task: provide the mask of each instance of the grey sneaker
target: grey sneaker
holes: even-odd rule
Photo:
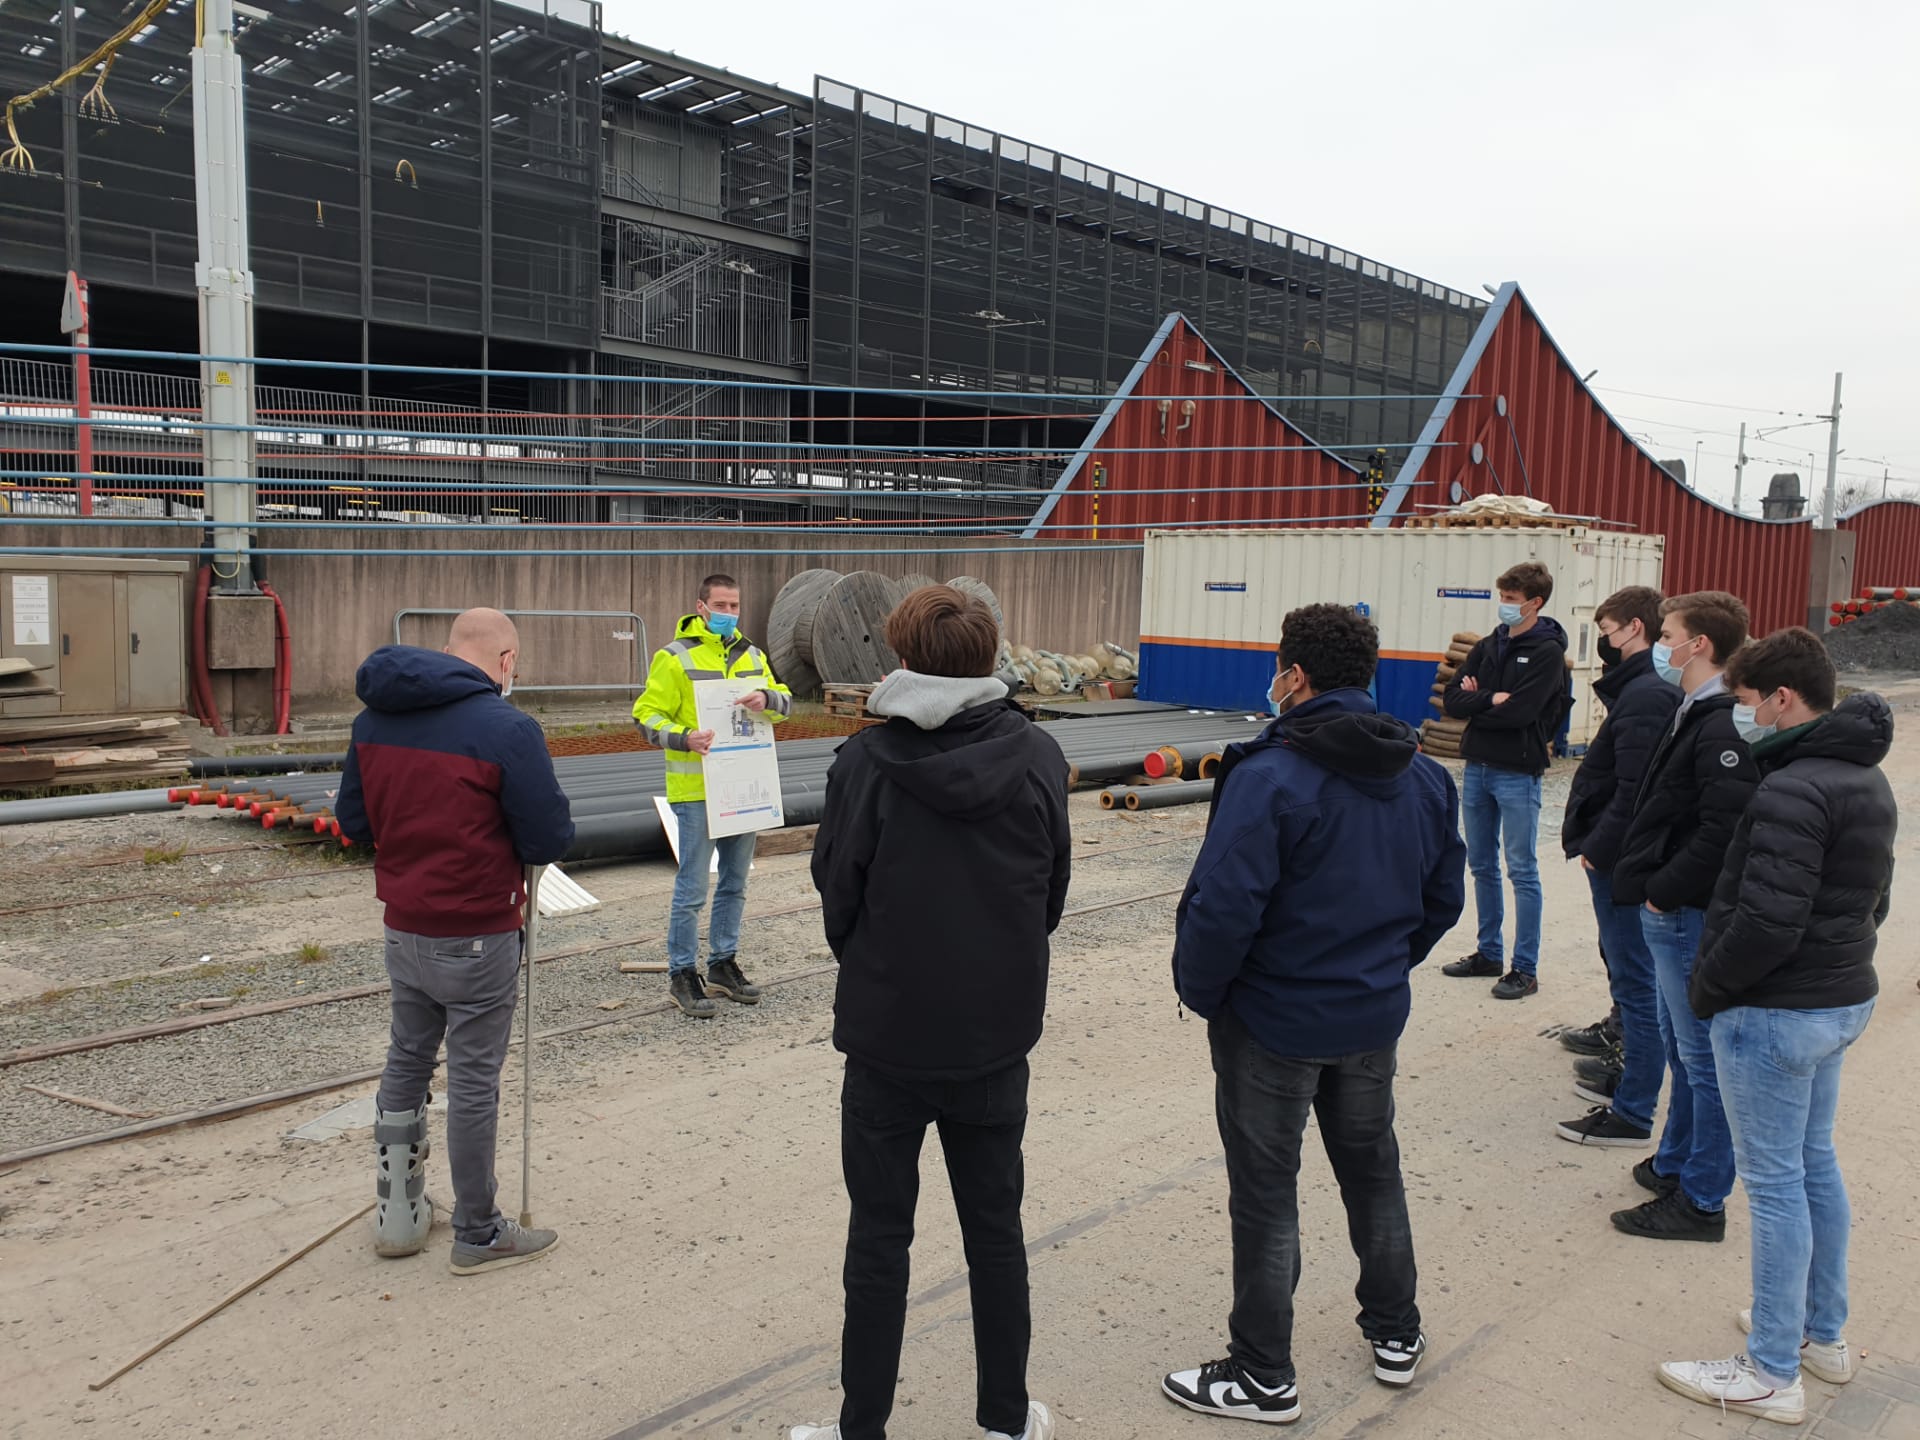
[[[705,983],[707,989],[740,1004],[753,1005],[760,1002],[761,990],[747,979],[733,956],[711,958],[707,968]]]
[[[557,1244],[557,1234],[554,1230],[523,1228],[513,1220],[502,1217],[491,1242],[485,1245],[456,1241],[452,1247],[450,1270],[456,1276],[471,1275],[502,1268],[538,1258],[547,1253]]]
[[[685,1015],[695,1018],[713,1018],[717,1008],[713,1000],[707,996],[700,977],[695,971],[674,972],[670,977],[669,990],[670,999]]]

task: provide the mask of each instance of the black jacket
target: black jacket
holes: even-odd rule
[[[1888,912],[1897,811],[1894,795],[1879,766],[1891,748],[1894,718],[1879,695],[1859,693],[1814,723],[1758,743],[1753,751],[1764,777],[1739,822],[1707,916],[1689,994],[1691,1007],[1701,1019],[1737,1006],[1794,1009],[1836,1008],[1864,1003],[1879,992],[1873,963],[1878,929]]]
[[[1655,674],[1650,652],[1643,651],[1619,663],[1592,685],[1607,713],[1571,783],[1561,830],[1563,850],[1568,859],[1583,857],[1599,872],[1614,870],[1643,778],[1681,700],[1681,691]]]
[[[1446,715],[1469,722],[1460,746],[1463,759],[1539,776],[1550,764],[1552,742],[1571,707],[1571,688],[1565,662],[1568,636],[1556,620],[1543,616],[1521,636],[1510,637],[1504,624],[1473,646],[1444,693],[1443,704]],[[1465,691],[1462,682],[1470,676],[1478,681],[1477,691]],[[1505,692],[1510,698],[1496,707],[1492,696]]]
[[[1733,696],[1723,691],[1690,706],[1676,731],[1670,729],[1660,740],[1642,783],[1613,872],[1613,898],[1618,905],[1651,903],[1661,911],[1708,908],[1733,833],[1759,780],[1759,771],[1732,721]]]
[[[914,1079],[966,1079],[990,1073],[1023,1059],[1041,1035],[1049,962],[1049,937],[1061,918],[1069,881],[1071,845],[1067,808],[1068,766],[1057,743],[1008,700],[962,709],[938,729],[924,730],[902,717],[859,732],[838,749],[812,858],[812,877],[822,897],[826,938],[840,963],[833,1035],[835,1048],[891,1074]]]

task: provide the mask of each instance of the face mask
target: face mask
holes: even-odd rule
[[[1611,670],[1619,664],[1622,658],[1618,648],[1609,637],[1603,635],[1597,640],[1596,653],[1603,670]]]
[[[1274,699],[1271,694],[1271,688],[1269,695],[1269,708],[1272,715],[1277,718],[1283,715],[1296,704],[1297,686],[1278,699]]]
[[[1524,610],[1522,606],[1504,603],[1498,606],[1498,617],[1500,622],[1509,627],[1521,623],[1524,617]]]
[[[1652,649],[1653,664],[1660,677],[1668,683],[1677,686],[1681,685],[1684,666],[1673,664],[1675,648],[1663,642],[1657,642]],[[1690,645],[1691,641],[1682,643]]]
[[[1777,732],[1777,723],[1763,724],[1757,721],[1757,707],[1735,704],[1732,713],[1733,722],[1742,739],[1751,745]]]
[[[509,666],[500,683],[500,694],[503,699],[511,695],[517,666]]]
[[[734,637],[738,627],[738,615],[709,612],[706,617],[707,626],[715,635],[724,640],[729,640]]]

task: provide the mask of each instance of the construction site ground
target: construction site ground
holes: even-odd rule
[[[365,1128],[316,1142],[288,1132],[372,1091],[371,1081],[225,1121],[33,1159],[0,1175],[0,1437],[250,1435],[278,1440],[390,1433],[516,1437],[784,1436],[784,1425],[835,1417],[845,1199],[838,1160],[839,1057],[831,1047],[833,980],[803,853],[762,857],[754,872],[741,960],[768,989],[764,1003],[696,1023],[662,1010],[664,976],[618,974],[621,959],[661,960],[671,866],[658,862],[579,870],[604,909],[545,927],[543,947],[607,946],[538,967],[537,1029],[610,1022],[538,1044],[533,1211],[563,1237],[549,1259],[474,1279],[449,1275],[444,1217],[423,1256],[379,1260],[364,1218],[101,1392],[88,1385],[373,1198],[372,1144]],[[1547,905],[1541,994],[1509,1004],[1437,967],[1472,947],[1472,914],[1414,979],[1414,1013],[1400,1052],[1399,1122],[1432,1354],[1408,1391],[1377,1385],[1353,1324],[1355,1264],[1326,1160],[1310,1136],[1302,1178],[1303,1273],[1295,1345],[1304,1412],[1296,1433],[1472,1438],[1732,1435],[1748,1422],[1668,1395],[1652,1379],[1657,1360],[1728,1356],[1742,1344],[1733,1316],[1749,1299],[1747,1206],[1736,1189],[1726,1244],[1662,1246],[1617,1234],[1606,1215],[1644,1199],[1627,1174],[1639,1152],[1579,1148],[1555,1138],[1552,1124],[1584,1113],[1554,1027],[1597,1019],[1607,1004],[1585,883],[1559,856],[1556,821],[1571,767],[1550,775],[1540,844]],[[1076,868],[1069,914],[1056,941],[1046,1036],[1033,1056],[1026,1208],[1035,1320],[1031,1388],[1056,1409],[1062,1440],[1196,1436],[1233,1427],[1176,1409],[1157,1392],[1160,1373],[1224,1354],[1229,1282],[1227,1202],[1203,1023],[1177,1013],[1168,967],[1175,895],[1199,846],[1205,807],[1113,814],[1075,797]],[[376,984],[383,978],[371,870],[203,812],[0,829],[0,1053],[195,1015],[199,1001],[261,1002]],[[1845,1390],[1809,1379],[1810,1435],[1920,1438],[1920,1113],[1905,1099],[1920,1038],[1920,865],[1908,830],[1880,952],[1881,1006],[1849,1062],[1838,1137],[1854,1207],[1852,1340],[1862,1371]],[[379,1065],[386,1001],[376,994],[0,1068],[0,1154],[135,1122],[27,1089],[29,1085],[163,1116]],[[895,1438],[975,1436],[969,1298],[937,1138],[929,1135]],[[1889,686],[1903,734],[1886,770],[1908,815],[1920,815],[1920,681]],[[519,1210],[520,1058],[503,1085],[500,1202]],[[438,1118],[429,1190],[450,1201]],[[1367,904],[1368,860],[1355,856],[1347,893]]]

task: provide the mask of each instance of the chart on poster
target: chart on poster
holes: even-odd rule
[[[759,688],[745,681],[719,679],[694,682],[697,728],[713,732],[714,742],[705,759],[704,770],[709,835],[715,838],[778,827],[784,823],[772,719],[763,711],[750,710],[738,702]]]

